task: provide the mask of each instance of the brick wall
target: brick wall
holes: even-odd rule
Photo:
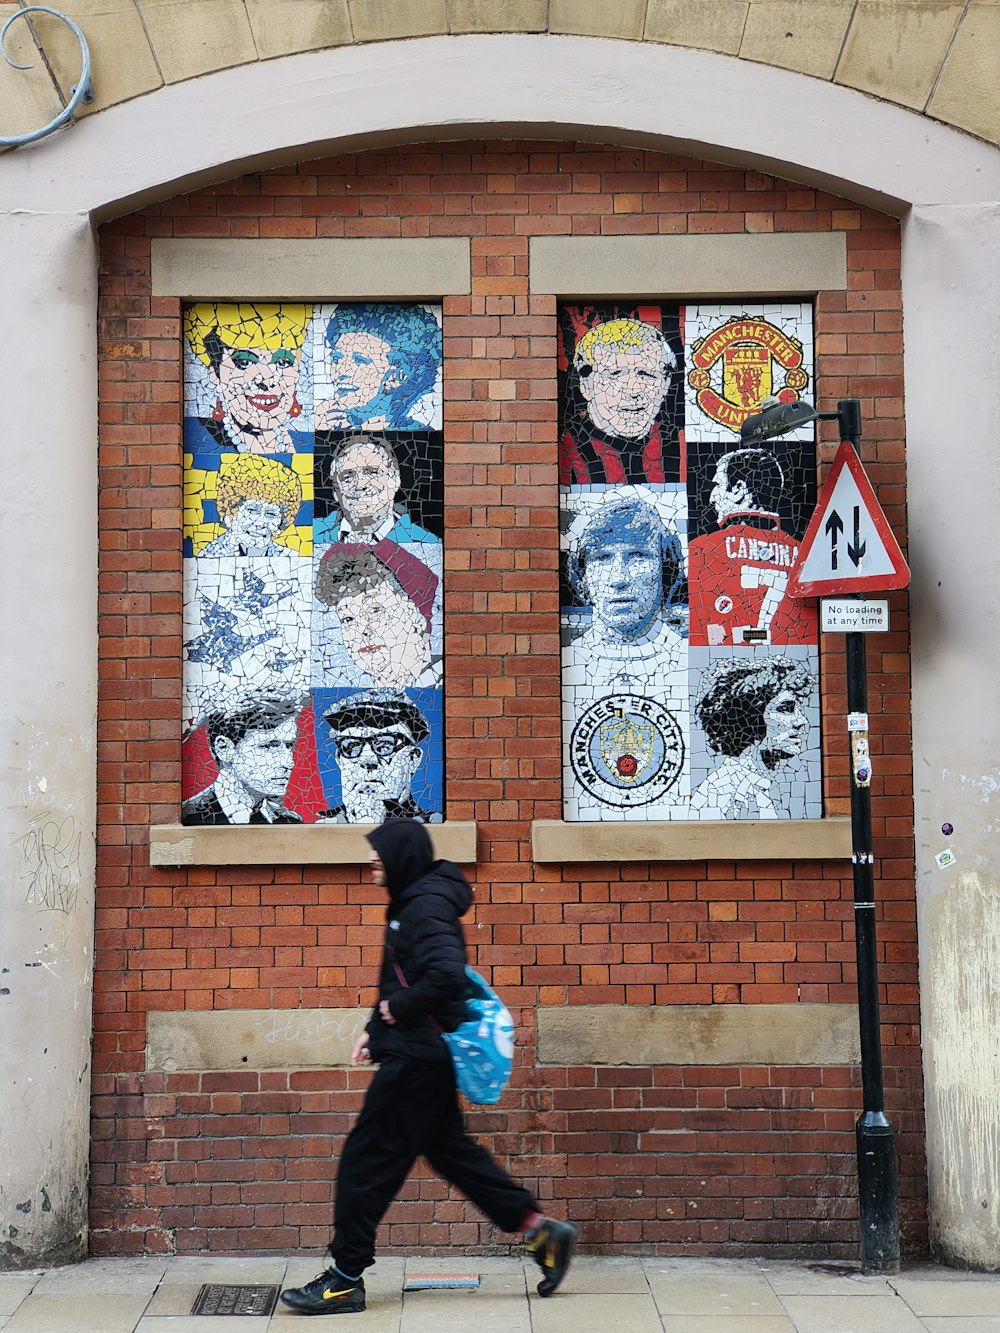
[[[854,1122],[861,1103],[857,1073],[843,1068],[535,1068],[533,1042],[535,1005],[850,1002],[855,1000],[852,889],[845,864],[777,862],[533,866],[529,821],[560,816],[555,299],[527,295],[530,235],[844,231],[850,287],[818,296],[816,400],[860,397],[865,424],[864,461],[897,533],[906,530],[898,230],[895,220],[770,176],[648,152],[535,142],[431,145],[327,159],[249,176],[159,204],[102,228],[99,861],[94,1032],[92,1250],[105,1253],[318,1248],[328,1241],[336,1154],[368,1077],[363,1071],[144,1073],[146,1011],[370,1005],[382,927],[382,896],[352,868],[150,869],[147,825],[177,821],[180,796],[181,550],[181,391],[179,302],[149,296],[151,237],[471,236],[473,295],[444,300],[448,817],[479,820],[478,902],[468,932],[477,960],[521,1017],[519,1067],[500,1111],[472,1113],[470,1124],[554,1210],[579,1220],[591,1249],[856,1253]],[[916,1254],[926,1248],[905,598],[895,594],[892,632],[869,642],[880,973],[887,1105],[896,1130],[905,1246]],[[388,1248],[482,1247],[507,1241],[433,1177],[418,1171],[388,1215],[381,1242]],[[823,651],[827,814],[848,812],[843,656],[838,646]],[[822,425],[820,459],[828,464],[837,441]]]

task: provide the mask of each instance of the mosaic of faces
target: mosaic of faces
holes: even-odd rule
[[[323,822],[376,824],[393,815],[440,823],[443,817],[441,308],[414,304],[244,304],[193,304],[185,309],[184,538],[184,753],[182,821],[188,825]]]
[[[740,447],[740,428],[766,396],[792,403],[813,385],[813,317],[809,305],[748,303],[740,305],[565,306],[559,316],[564,776],[564,816],[568,821],[818,818],[822,814],[818,673],[818,631],[815,601],[793,601],[786,594],[789,573],[815,502],[815,445],[812,425],[758,447]]]

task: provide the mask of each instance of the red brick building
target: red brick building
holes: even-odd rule
[[[497,1111],[472,1113],[471,1125],[553,1208],[582,1224],[585,1245],[600,1251],[854,1253],[857,1233],[853,1124],[860,1107],[858,1068],[807,1052],[803,1062],[594,1064],[547,1060],[536,1044],[536,1018],[562,1006],[684,1007],[685,1023],[707,1023],[720,1006],[741,1007],[739,1033],[774,1024],[780,1049],[785,1013],[856,1001],[850,859],[795,854],[697,855],[651,861],[533,860],[532,821],[561,819],[557,441],[556,294],[532,294],[530,241],[536,237],[843,235],[847,286],[815,293],[816,403],[859,397],[865,421],[864,461],[895,531],[906,533],[899,226],[891,217],[769,175],[655,152],[554,141],[427,143],[304,161],[181,195],[103,226],[100,239],[101,517],[98,894],[96,947],[91,1247],[100,1252],[318,1248],[327,1242],[337,1153],[368,1076],[343,1068],[147,1070],[147,1013],[362,1009],[371,1004],[382,931],[382,895],[354,865],[150,866],[147,827],[177,823],[181,767],[177,736],[181,661],[181,300],[151,294],[150,244],[163,239],[469,238],[472,292],[444,298],[446,785],[448,821],[475,821],[477,902],[468,932],[475,958],[520,1018],[515,1081]],[[894,594],[892,632],[873,640],[871,662],[880,981],[888,1108],[896,1129],[904,1242],[911,1254],[926,1246],[913,865],[913,818],[906,596]],[[388,1218],[387,1246],[423,1250],[494,1245],[505,1240],[426,1171],[410,1181]],[[824,640],[822,686],[825,815],[849,812],[842,640]],[[835,426],[820,432],[821,466],[833,456]]]
[[[207,347],[192,337],[192,309],[256,302],[313,309],[271,346],[315,389],[296,357],[340,304],[423,306],[439,323],[441,374],[434,438],[434,523],[412,512],[411,545],[435,537],[421,593],[435,752],[430,834],[476,885],[469,952],[510,1004],[519,1026],[515,1076],[497,1111],[470,1111],[471,1128],[598,1252],[854,1255],[858,1241],[855,1124],[861,1106],[843,641],[802,617],[776,652],[800,669],[786,711],[789,763],[745,794],[701,715],[715,661],[756,652],[724,589],[702,599],[693,636],[678,581],[665,597],[667,559],[701,538],[719,556],[736,428],[690,430],[695,407],[754,380],[828,410],[846,396],[861,402],[863,463],[913,572],[909,592],[891,594],[889,632],[867,637],[879,990],[887,1110],[895,1131],[903,1249],[987,1269],[1000,1263],[1000,1206],[996,1194],[997,722],[989,663],[998,655],[996,516],[1000,225],[992,6],[832,6],[821,24],[801,0],[720,5],[718,24],[671,0],[495,0],[244,0],[66,2],[92,49],[96,100],[57,132],[30,133],[80,85],[77,43],[53,14],[18,16],[17,68],[1,70],[0,209],[0,270],[9,322],[5,411],[14,479],[5,516],[18,564],[5,586],[3,846],[5,1159],[0,1187],[0,1267],[38,1267],[96,1253],[311,1250],[327,1243],[338,1152],[369,1075],[347,1065],[352,1039],[373,999],[384,912],[320,722],[351,680],[325,681],[295,725],[316,781],[280,827],[197,827],[181,807],[215,783],[188,713],[199,547],[226,538],[218,459],[194,485],[187,428],[226,426]],[[597,639],[598,602],[566,594],[584,564],[592,492],[626,486],[645,496],[628,521],[662,531],[656,652],[673,653],[687,715],[673,736],[658,709],[595,716],[583,646]],[[423,1253],[506,1244],[439,1181],[419,1171],[386,1218],[385,1247]],[[592,414],[586,376],[620,349],[647,357],[662,397],[637,463]],[[781,442],[798,471],[795,503],[766,510],[788,552],[838,447],[833,425]],[[311,561],[308,505],[341,544],[323,475],[290,454],[274,474],[303,504],[277,545]],[[786,366],[752,346],[740,360],[693,358],[718,329],[746,315],[785,338]],[[609,795],[631,792],[644,762],[664,775],[644,818],[608,819]],[[23,70],[29,22],[47,60]],[[570,402],[580,459],[565,466]]]

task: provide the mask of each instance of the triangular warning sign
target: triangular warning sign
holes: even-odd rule
[[[909,584],[910,572],[853,445],[846,441],[841,444],[790,573],[787,596],[802,598],[901,589]]]

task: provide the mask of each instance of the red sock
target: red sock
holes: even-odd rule
[[[533,1212],[527,1213],[518,1229],[519,1234],[526,1234],[536,1229],[544,1220],[544,1215],[534,1210]]]

